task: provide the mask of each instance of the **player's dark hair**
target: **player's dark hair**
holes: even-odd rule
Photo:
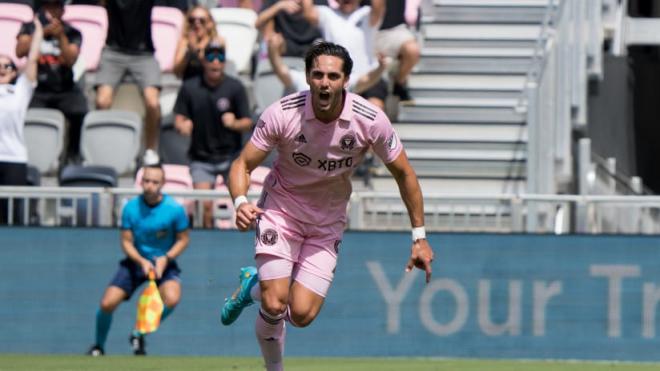
[[[347,50],[340,45],[325,41],[320,41],[315,43],[310,47],[305,56],[305,72],[308,74],[311,70],[316,59],[317,58],[322,55],[338,57],[343,60],[342,71],[348,77],[352,72],[353,62]]]
[[[165,176],[165,172],[163,167],[161,163],[159,161],[158,163],[146,164],[143,165],[143,170],[146,171],[146,169],[159,169],[163,174],[163,179]]]

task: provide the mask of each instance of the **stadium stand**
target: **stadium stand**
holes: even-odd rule
[[[157,58],[162,72],[171,72],[174,64],[174,54],[176,50],[177,43],[182,31],[184,19],[183,14],[180,10],[171,7],[155,6],[152,11],[152,32],[156,58]]]
[[[286,89],[273,70],[271,64],[268,59],[260,59],[257,64],[253,86],[257,113],[261,112],[272,103],[276,101],[287,93]],[[282,61],[288,68],[300,71],[304,71],[304,59],[293,57],[282,57]],[[294,93],[292,91],[288,93]]]
[[[250,9],[238,8],[212,8],[211,12],[217,27],[218,33],[225,38],[226,44],[228,65],[227,67],[229,71],[235,70],[238,74],[250,74],[251,60],[255,50],[258,32],[254,25],[257,17],[256,12]]]
[[[83,36],[78,61],[84,65],[85,72],[92,72],[97,70],[99,64],[101,53],[107,33],[108,25],[107,13],[104,7],[93,5],[66,5],[63,20],[67,22],[80,31]]]
[[[28,152],[28,164],[33,166],[43,175],[50,175],[54,174],[58,171],[60,164],[60,158],[64,147],[65,133],[65,117],[58,109],[38,108],[30,108],[27,112],[24,130],[24,134],[26,145]]]
[[[84,120],[81,136],[81,153],[84,165],[109,166],[120,176],[133,174],[136,170],[137,164],[137,158],[141,148],[142,120],[136,113],[128,111],[112,110],[89,111]]]
[[[173,120],[171,116],[163,119],[159,140],[159,153],[162,163],[165,164],[188,165],[189,163],[188,151],[191,139],[190,136],[185,136],[176,131]]]
[[[31,21],[33,17],[33,12],[31,7],[24,4],[4,3],[0,3],[0,53],[10,56],[19,68],[25,63],[25,58],[18,59],[15,54],[16,42],[16,36],[20,28],[23,23]]]

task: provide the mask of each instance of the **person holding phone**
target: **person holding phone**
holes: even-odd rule
[[[76,163],[79,159],[79,145],[82,122],[87,112],[87,100],[81,88],[74,80],[73,66],[79,58],[82,36],[78,30],[66,22],[62,20],[64,13],[64,0],[42,0],[37,15],[43,27],[43,39],[40,46],[41,52],[38,62],[38,84],[29,107],[51,108],[60,110],[65,116],[69,124],[67,143],[66,159]],[[25,57],[29,52],[35,26],[33,21],[22,25],[17,37],[16,56]]]

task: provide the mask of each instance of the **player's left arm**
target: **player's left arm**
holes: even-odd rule
[[[431,265],[434,255],[433,250],[426,239],[424,231],[424,209],[422,192],[416,174],[407,157],[405,151],[401,151],[395,160],[386,165],[388,169],[396,181],[403,201],[407,209],[413,229],[413,242],[411,250],[411,255],[406,267],[406,271],[411,271],[414,266],[425,271],[426,275],[426,283],[430,282],[432,271]]]

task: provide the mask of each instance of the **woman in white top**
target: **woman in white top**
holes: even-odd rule
[[[27,176],[27,152],[24,141],[23,129],[26,114],[36,84],[37,72],[37,63],[40,45],[43,35],[42,26],[37,17],[34,18],[35,30],[24,70],[19,74],[15,64],[9,56],[0,54],[0,185],[25,185]],[[6,199],[0,199],[0,224],[7,223],[8,203]]]

